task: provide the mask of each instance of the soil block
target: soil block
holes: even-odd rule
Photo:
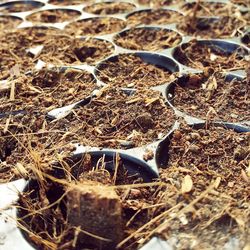
[[[133,28],[122,32],[115,36],[114,41],[117,45],[127,49],[134,50],[143,50],[154,51],[167,49],[176,46],[180,43],[182,39],[180,35],[176,32],[171,30],[158,28],[144,27],[142,28]]]
[[[49,0],[48,3],[56,5],[64,6],[71,5],[85,4],[93,1],[91,0]]]
[[[181,63],[187,66],[194,68],[200,69],[211,68],[211,67],[224,70],[234,70],[245,69],[249,63],[249,52],[244,48],[236,44],[220,41],[207,40],[201,41],[193,40],[180,46],[176,48],[173,54],[174,58]]]
[[[89,18],[80,20],[69,24],[65,27],[65,31],[71,35],[78,36],[89,36],[102,35],[114,33],[120,31],[126,27],[126,23],[124,20],[112,17],[96,17],[92,18]]]
[[[167,6],[181,4],[185,2],[182,0],[138,0],[138,3],[142,5],[147,5],[151,7],[163,7]]]
[[[37,1],[14,1],[12,2],[7,2],[0,5],[0,12],[5,13],[23,12],[30,11],[40,8],[44,6],[44,3]]]
[[[155,58],[153,54],[143,54],[139,55],[135,54],[120,54],[100,63],[97,67],[96,74],[99,79],[105,83],[111,84],[117,86],[131,88],[143,88],[160,85],[168,82],[172,81],[175,77],[167,67],[169,62],[167,60],[169,58],[155,56]],[[150,61],[154,61],[155,64],[150,63]],[[159,65],[165,65],[163,66]],[[116,73],[119,72],[119,74]]]
[[[175,121],[174,112],[164,104],[164,100],[159,92],[151,90],[138,91],[130,95],[123,90],[108,87],[101,96],[95,98],[88,104],[75,110],[74,112],[65,118],[49,124],[47,129],[51,131],[61,131],[55,141],[62,141],[66,145],[70,142],[75,143],[79,143],[96,147],[115,148],[131,148],[146,145],[161,138],[170,131]]]
[[[136,231],[153,217],[157,216],[162,209],[163,205],[155,196],[159,193],[158,186],[150,186],[146,183],[141,175],[142,171],[142,166],[124,159],[117,154],[110,156],[104,152],[100,152],[97,156],[90,154],[78,155],[73,158],[64,158],[62,162],[54,163],[54,170],[48,172],[51,177],[44,180],[30,181],[25,190],[20,196],[19,204],[21,207],[18,212],[18,216],[22,225],[29,231],[29,234],[23,231],[25,238],[37,249],[44,249],[47,247],[53,247],[57,249],[114,249],[119,241]],[[137,248],[138,242],[132,239],[128,243],[126,249],[133,249]],[[150,176],[152,181],[153,175]]]
[[[5,91],[0,92],[1,102],[1,107],[6,111],[6,104],[8,108],[13,102],[16,109],[25,109],[30,108],[43,110],[42,109],[50,110],[77,102],[91,95],[94,89],[97,88],[94,77],[89,73],[85,71],[72,68],[67,68],[63,69],[59,68],[57,69],[44,69],[21,76],[11,82],[15,82],[14,93],[14,100],[10,100],[12,86]]]
[[[200,1],[198,2],[186,3],[181,7],[182,11],[184,11],[186,15],[190,15],[191,14],[195,16],[210,16],[208,17],[215,16],[231,16],[236,14],[240,10],[234,5],[229,3],[211,2]]]
[[[173,100],[172,103],[177,109],[186,113],[187,114],[197,118],[208,119],[206,120],[213,119],[222,120],[226,122],[231,122],[250,121],[250,112],[249,108],[250,92],[250,86],[246,79],[237,79],[235,78],[230,80],[226,78],[224,74],[216,73],[209,76],[201,75],[187,75],[174,83],[169,88],[168,95],[171,95],[170,100]]]
[[[190,17],[186,17],[182,22],[177,24],[177,29],[184,33],[182,34],[203,38],[229,38],[237,36],[240,36],[244,30],[246,26],[246,23],[242,20],[234,17],[224,16],[226,17],[214,18],[194,18]]]
[[[79,11],[71,9],[53,9],[49,10],[45,10],[36,12],[26,17],[28,18],[25,18],[29,21],[36,23],[57,23],[71,21],[78,18],[81,14]]]
[[[116,14],[120,14],[129,12],[133,10],[136,6],[131,3],[125,2],[104,2],[100,3],[97,3],[84,7],[83,11],[90,13],[98,15],[103,15]]]
[[[169,222],[158,228],[158,232],[161,232],[162,237],[174,238],[178,244],[183,249],[208,249],[215,246],[222,249],[230,244],[234,238],[237,242],[237,249],[242,249],[247,243],[249,239],[249,225],[250,206],[249,197],[250,191],[249,186],[250,174],[249,176],[250,144],[250,132],[238,133],[232,130],[217,126],[209,125],[206,128],[201,126],[194,128],[183,125],[179,129],[175,131],[166,150],[163,154],[168,154],[169,158],[166,168],[161,169],[160,178],[166,183],[168,192],[166,194],[165,199],[169,208],[176,208],[174,214],[172,213],[163,218]],[[196,241],[190,241],[190,237]]]
[[[147,9],[149,10],[145,10],[137,11],[132,13],[127,16],[127,21],[129,26],[136,26],[144,24],[146,25],[157,24],[162,25],[171,24],[177,22],[179,22],[182,17],[183,17],[182,14],[172,10],[162,9]]]
[[[15,28],[20,24],[22,23],[22,19],[18,17],[12,16],[11,16],[4,15],[0,16],[0,30],[1,32],[6,30],[10,30]]]
[[[77,65],[85,63],[92,65],[105,58],[112,54],[115,47],[108,41],[94,38],[83,38],[75,39],[68,36],[55,36],[47,41],[38,57],[40,59],[47,63],[51,63],[55,65]]]

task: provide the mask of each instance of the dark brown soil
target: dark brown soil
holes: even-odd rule
[[[43,70],[28,74],[25,76],[21,76],[11,82],[15,82],[14,93],[14,100],[10,100],[11,92],[11,88],[0,92],[1,102],[1,112],[6,111],[7,107],[12,106],[12,108],[16,106],[16,109],[30,109],[30,108],[43,110],[44,109],[49,110],[76,102],[85,98],[90,95],[96,87],[94,78],[90,73],[80,70],[69,68],[64,72],[59,69]]]
[[[104,2],[102,3],[96,3],[92,5],[86,6],[83,10],[89,13],[100,15],[113,14],[115,14],[126,13],[135,9],[135,5],[125,2]]]
[[[96,147],[115,148],[130,148],[148,144],[156,140],[168,132],[174,123],[175,118],[172,110],[165,105],[163,99],[157,91],[140,91],[132,95],[125,94],[125,91],[115,88],[108,88],[101,96],[92,100],[90,104],[75,110],[74,112],[65,118],[50,124],[48,130],[53,131],[60,131],[61,136],[57,137],[56,141],[62,140],[66,146],[70,142],[75,143],[79,143]]]
[[[51,63],[55,65],[77,65],[87,63],[92,65],[112,54],[114,47],[111,43],[107,41],[94,38],[89,38],[75,39],[68,36],[55,36],[51,38],[53,39],[48,40],[44,46],[38,58],[42,60],[47,63]]]
[[[182,17],[183,17],[182,14],[178,13],[179,12],[163,9],[152,9],[150,10],[144,10],[135,12],[131,14],[127,17],[128,25],[131,26],[136,26],[144,24],[147,25],[154,24],[158,24],[162,25],[167,24],[171,24],[177,22],[179,22]]]
[[[133,50],[143,50],[154,51],[161,50],[169,48],[176,46],[180,43],[182,39],[181,37],[177,32],[165,29],[149,28],[133,28],[131,29],[123,32],[119,34],[114,38],[114,42],[121,47]]]
[[[143,183],[142,178],[137,174],[133,175],[126,170],[122,160],[116,159],[112,159],[117,162],[117,173],[113,170],[108,171],[104,169],[108,165],[100,156],[99,163],[95,163],[89,154],[82,157],[72,160],[63,159],[63,163],[58,164],[59,172],[65,170],[65,173],[58,179],[46,179],[46,181],[33,182],[27,191],[20,195],[20,199],[19,203],[23,209],[20,209],[19,215],[23,225],[27,229],[33,233],[27,238],[39,249],[45,249],[49,248],[58,249],[114,249],[116,244],[113,242],[106,242],[92,235],[101,236],[119,242],[117,238],[113,239],[114,235],[120,238],[119,232],[124,234],[123,238],[134,232],[152,218],[157,215],[162,208],[162,203],[155,208],[153,205],[158,203],[157,196],[159,192],[156,185],[151,187]],[[137,249],[138,242],[134,241],[128,243],[126,249]],[[76,229],[78,225],[88,229],[87,234]],[[72,203],[76,203],[78,200],[80,203],[77,209],[72,208]],[[77,219],[81,213],[84,220]],[[77,191],[81,193],[81,197],[77,196]],[[119,206],[119,211],[112,208]],[[121,187],[122,184],[127,186],[124,188]],[[87,202],[90,206],[84,206]],[[77,232],[77,238],[73,237]],[[92,206],[92,210],[87,209]],[[106,217],[101,217],[107,213]],[[137,184],[143,187],[135,186]],[[120,211],[122,218],[119,216]],[[117,229],[115,233],[113,229]],[[53,234],[53,229],[56,229]]]
[[[14,16],[6,16],[8,15],[4,16],[5,15],[1,16],[0,17],[0,30],[1,32],[6,30],[10,30],[16,28],[20,23],[21,25],[22,19]]]
[[[112,17],[97,17],[93,18],[90,18],[84,19],[68,24],[65,28],[66,32],[70,34],[70,35],[79,36],[87,36],[102,35],[114,33],[120,31],[126,27],[126,22],[121,19],[116,18]]]
[[[192,14],[196,16],[222,16],[230,16],[234,15],[239,11],[235,5],[228,3],[220,3],[214,2],[216,3],[210,2],[200,1],[197,3],[188,3],[182,6],[182,11],[184,11],[186,15],[188,15]]]
[[[191,75],[186,77],[179,83],[175,84],[173,100],[173,104],[177,109],[197,118],[208,119],[217,119],[229,122],[237,122],[250,120],[249,99],[250,101],[250,86],[246,79],[244,80],[234,80],[227,82],[222,74],[215,74],[207,78],[205,75]]]
[[[211,44],[200,44],[197,40],[193,40],[188,43],[184,44],[180,47],[176,49],[174,53],[174,57],[180,62],[185,65],[193,68],[202,69],[209,68],[213,67],[214,69],[231,70],[245,69],[249,63],[249,53],[244,48],[240,47],[232,53],[225,52],[223,49],[215,45],[211,41]]]
[[[30,15],[26,18],[29,21],[36,23],[57,23],[62,22],[71,21],[78,18],[81,14],[80,12],[75,10],[69,9],[54,9],[52,10],[46,10],[37,12]]]
[[[213,248],[224,249],[226,243],[232,246],[232,238],[237,241],[237,246],[232,247],[235,249],[243,249],[249,240],[250,212],[249,193],[250,195],[249,182],[250,174],[249,170],[250,150],[250,140],[249,133],[238,133],[223,128],[210,126],[206,129],[193,129],[183,125],[179,130],[176,130],[170,143],[169,150],[164,153],[169,155],[169,161],[166,168],[161,170],[160,176],[163,181],[167,183],[167,192],[165,198],[167,205],[174,212],[165,214],[162,220],[162,225],[157,228],[154,232],[160,233],[163,237],[168,239],[172,238],[178,245],[182,249],[209,249]]]
[[[151,7],[163,7],[171,5],[183,4],[185,2],[182,0],[138,0],[138,3],[142,5],[149,5]]]
[[[93,1],[91,0],[49,0],[50,5],[51,4],[64,6],[71,5],[85,4]]]
[[[250,46],[250,32],[249,32],[245,34],[242,39],[242,42],[248,46],[249,48]]]
[[[246,24],[243,20],[237,19],[239,18],[225,16],[214,20],[206,18],[195,18],[189,17],[185,18],[185,22],[183,19],[183,22],[177,24],[177,29],[178,29],[186,35],[198,37],[203,38],[229,38],[241,35],[246,26]]]
[[[168,82],[174,79],[173,74],[168,70],[158,66],[144,62],[140,57],[132,54],[120,54],[120,55],[111,60],[105,61],[98,66],[97,77],[102,81],[113,85],[122,87],[143,88],[147,87],[160,85]],[[119,74],[116,73],[119,72]]]
[[[11,2],[6,4],[7,3],[0,5],[0,12],[5,13],[22,12],[34,10],[39,8],[43,6],[44,6],[44,4],[40,2],[32,1],[19,1],[12,3]]]

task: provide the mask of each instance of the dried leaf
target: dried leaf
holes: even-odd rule
[[[181,192],[183,193],[187,193],[191,191],[193,187],[193,183],[192,179],[190,175],[186,175],[183,180],[181,188]]]

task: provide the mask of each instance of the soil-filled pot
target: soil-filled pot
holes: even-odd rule
[[[30,11],[38,9],[44,6],[44,3],[37,1],[31,1],[27,0],[25,1],[13,1],[4,3],[0,5],[0,12],[5,13],[14,13]]]
[[[175,78],[174,72],[178,72],[179,68],[177,64],[171,59],[162,55],[144,52],[137,53],[126,53],[111,57],[97,65],[96,72],[95,72],[98,78],[105,83],[112,84],[110,85],[131,88],[146,88],[159,85],[164,84],[169,82]]]
[[[114,37],[114,41],[117,45],[127,49],[134,50],[158,51],[170,48],[179,45],[182,39],[181,35],[174,31],[167,29],[152,27],[144,27],[142,28],[134,28],[123,31],[119,33]]]
[[[21,25],[22,19],[20,18],[15,16],[1,15],[0,18],[0,30],[1,32],[6,30],[10,30],[16,28],[20,23]]]
[[[162,237],[167,237],[175,240],[183,249],[196,248],[206,249],[215,245],[221,249],[235,242],[234,249],[241,249],[248,244],[249,237],[249,207],[250,209],[249,196],[250,192],[249,185],[250,171],[249,167],[250,145],[250,130],[245,128],[231,125],[226,125],[201,124],[194,126],[189,126],[183,125],[172,134],[168,139],[162,149],[161,154],[165,162],[162,162],[162,168],[160,172],[160,177],[167,185],[167,190],[166,199],[171,208],[176,212],[168,214],[164,219],[168,223],[163,223],[156,230],[161,233]],[[188,239],[195,239],[195,242]]]
[[[173,53],[174,58],[181,63],[187,66],[194,68],[203,70],[206,68],[210,68],[230,71],[242,69],[246,69],[249,63],[249,59],[250,51],[244,47],[236,43],[229,42],[217,40],[191,40],[190,42],[183,44],[175,49]]]
[[[101,94],[99,93],[98,97],[92,99],[90,103],[77,109],[65,118],[48,124],[47,130],[52,131],[58,131],[53,140],[60,142],[66,146],[70,143],[79,143],[85,146],[112,148],[132,148],[147,145],[164,137],[171,129],[175,122],[175,117],[172,109],[166,106],[160,92],[151,90],[131,91],[126,91],[122,89],[114,87],[104,87]]]
[[[235,122],[250,121],[250,111],[249,107],[250,91],[249,83],[246,79],[229,76],[225,76],[225,74],[217,73],[207,75],[203,74],[191,75],[193,74],[186,75],[180,78],[176,81],[170,84],[167,88],[167,97],[169,101],[176,109],[194,117],[207,120],[213,119],[220,120],[227,122]]]
[[[84,249],[82,248],[99,249],[115,249],[117,244],[146,223],[159,213],[162,209],[163,205],[158,202],[155,198],[159,192],[159,184],[152,182],[158,177],[146,164],[138,160],[123,153],[119,154],[113,151],[95,151],[88,153],[75,155],[71,157],[65,158],[61,161],[54,163],[51,171],[45,174],[44,180],[33,180],[28,183],[24,191],[20,196],[19,204],[18,217],[20,223],[25,230],[22,231],[27,241],[38,249],[51,248]],[[128,243],[129,249],[133,249],[139,244],[131,239]]]

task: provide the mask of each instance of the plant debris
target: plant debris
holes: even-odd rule
[[[246,22],[244,20],[233,17],[227,16],[223,16],[225,17],[215,18],[199,18],[187,17],[181,22],[177,24],[177,29],[184,33],[186,35],[202,38],[229,38],[234,37],[241,36],[246,26]]]
[[[71,21],[79,17],[81,14],[79,11],[71,9],[50,9],[52,10],[47,10],[39,11],[29,15],[26,19],[29,21],[36,23],[57,23],[62,22]]]
[[[45,44],[40,54],[36,57],[47,63],[50,63],[54,65],[75,65],[80,64],[87,63],[92,65],[112,54],[115,47],[108,41],[94,38],[83,38],[75,39],[69,36],[64,35],[56,36],[50,38]]]
[[[129,95],[122,89],[110,87],[103,91],[102,95],[93,99],[90,103],[77,109],[65,118],[48,124],[48,130],[59,131],[60,136],[55,139],[57,141],[65,141],[65,146],[70,142],[97,147],[114,148],[132,148],[148,144],[159,139],[161,134],[166,134],[172,127],[174,123],[174,114],[172,110],[166,106],[159,92],[151,90],[136,91],[134,94]]]
[[[236,14],[239,10],[236,6],[230,3],[210,2],[201,1],[197,1],[195,2],[187,3],[183,5],[181,9],[185,12],[186,15],[189,15],[195,11],[195,15],[200,17],[203,16],[209,17],[214,16],[232,16]]]
[[[184,1],[182,0],[138,0],[139,4],[144,5],[150,5],[148,6],[156,8],[163,7],[172,5],[176,5],[184,3]]]
[[[145,10],[137,11],[131,14],[127,17],[127,21],[129,26],[136,26],[144,24],[147,25],[155,24],[162,25],[170,24],[174,23],[179,22],[182,17],[183,17],[182,14],[176,11],[164,9],[147,9],[149,10]]]
[[[36,1],[17,1],[15,2],[10,2],[4,3],[1,5],[0,6],[0,12],[5,13],[21,12],[30,11],[37,9],[43,6],[44,6],[44,4],[40,2]]]
[[[51,4],[64,6],[71,5],[85,4],[86,3],[92,2],[92,0],[49,0],[48,2]]]
[[[71,35],[78,36],[88,36],[101,35],[114,33],[119,31],[126,27],[126,23],[124,20],[112,17],[96,17],[92,18],[89,18],[80,20],[69,24],[65,27],[65,31]]]
[[[114,14],[125,13],[133,10],[135,7],[136,6],[131,3],[125,2],[100,2],[102,3],[97,3],[84,7],[83,11],[90,13],[98,15],[107,15]]]
[[[234,238],[239,245],[235,248],[242,249],[246,245],[249,239],[249,229],[250,209],[249,196],[250,192],[249,187],[250,176],[247,173],[250,161],[250,140],[249,133],[238,133],[222,127],[215,127],[211,125],[206,128],[200,128],[194,129],[190,127],[182,125],[179,129],[174,132],[168,148],[168,152],[163,152],[169,155],[169,160],[165,168],[161,169],[160,178],[167,184],[165,197],[167,208],[174,210],[164,216],[160,225],[150,233],[158,234],[165,238],[174,240],[175,246],[184,249],[208,249],[215,245],[221,249],[225,247]],[[182,192],[183,189],[190,192]]]
[[[22,23],[22,19],[18,17],[13,16],[1,15],[0,18],[0,30],[1,32],[6,30],[10,30],[15,28],[20,24]]]
[[[145,27],[141,28],[133,28],[125,31],[115,36],[114,41],[117,45],[121,46],[121,47],[133,50],[143,50],[154,51],[161,50],[177,46],[181,41],[182,39],[180,35],[176,32],[171,30],[158,28],[148,28]]]
[[[98,69],[96,73],[97,77],[102,81],[116,86],[134,88],[143,88],[147,87],[160,85],[171,81],[175,78],[173,74],[168,70],[160,66],[151,64],[144,61],[141,57],[134,54],[121,54],[117,56],[105,61],[98,65]],[[119,74],[116,73],[119,72]]]
[[[176,49],[174,53],[174,57],[180,62],[185,65],[193,68],[202,69],[209,68],[213,67],[214,69],[227,70],[237,70],[246,68],[249,63],[249,52],[244,48],[240,46],[233,48],[233,51],[228,51],[227,47],[222,44],[217,46],[216,43],[212,41],[208,41],[205,43],[195,40],[189,42],[182,45]]]
[[[250,117],[249,103],[250,97],[250,89],[249,82],[245,79],[240,80],[236,78],[229,81],[222,73],[215,73],[208,77],[204,75],[188,75],[178,82],[178,81],[174,84],[173,95],[171,99],[173,100],[173,104],[177,109],[197,118],[201,118],[207,120],[213,119],[220,120],[227,122],[236,122],[247,121]]]
[[[246,7],[249,8],[250,6],[250,1],[248,0],[230,0],[231,3],[236,4],[240,6]]]

